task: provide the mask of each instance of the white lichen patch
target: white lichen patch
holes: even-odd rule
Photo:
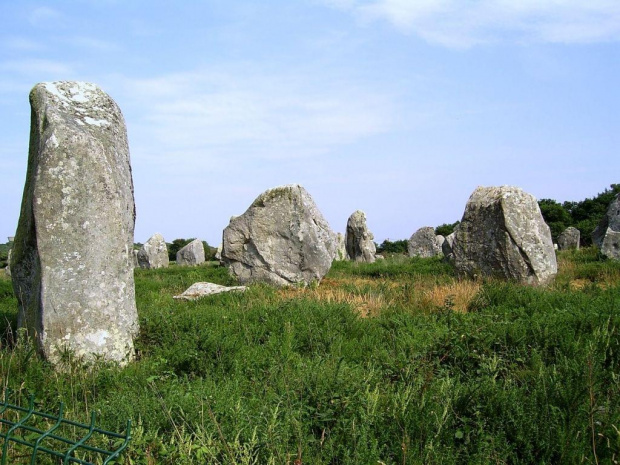
[[[55,81],[57,82],[47,82],[42,84],[45,89],[51,97],[57,104],[57,106],[73,116],[77,124],[81,126],[91,126],[98,127],[111,126],[112,124],[107,118],[110,111],[109,103],[104,93],[95,85],[91,83],[83,82]]]
[[[102,119],[96,120],[90,117],[84,117],[84,122],[90,125],[97,126],[102,127],[100,126],[106,125],[110,125],[110,122],[104,119]]]
[[[110,337],[110,333],[106,330],[101,329],[97,331],[89,334],[84,335],[84,339],[90,343],[100,347],[106,345],[106,340]]]

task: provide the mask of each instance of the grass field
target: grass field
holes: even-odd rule
[[[56,372],[36,356],[28,343],[15,337],[16,303],[9,281],[0,273],[0,329],[4,335],[0,352],[0,378],[3,386],[14,389],[16,402],[26,403],[27,393],[36,393],[38,410],[56,411],[59,400],[67,404],[67,417],[88,423],[89,411],[97,411],[103,428],[120,431],[131,418],[135,437],[119,464],[237,463],[242,464],[442,464],[469,463],[492,464],[618,463],[620,451],[620,263],[601,260],[593,250],[559,254],[559,274],[554,284],[545,290],[501,282],[458,279],[449,265],[434,259],[411,259],[399,256],[368,265],[338,262],[319,286],[282,289],[255,284],[244,294],[215,295],[192,303],[171,299],[198,280],[233,285],[225,270],[212,264],[194,268],[171,267],[163,270],[136,270],[136,293],[141,329],[136,345],[137,360],[123,369],[97,364],[86,370],[68,355],[63,372]],[[13,463],[28,463],[23,449],[12,448]]]

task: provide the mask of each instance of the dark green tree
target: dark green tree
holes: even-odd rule
[[[390,241],[389,239],[385,239],[381,244],[376,246],[377,253],[405,254],[407,253],[407,240],[402,240]]]
[[[445,237],[451,234],[454,230],[460,223],[460,221],[456,221],[455,223],[449,224],[445,223],[435,228],[435,234],[444,236]]]
[[[599,223],[606,212],[608,207],[611,202],[620,192],[620,184],[611,184],[609,189],[605,189],[603,192],[592,198],[587,198],[581,201],[566,201],[561,204],[554,200],[548,199],[541,199],[539,203],[543,217],[551,229],[553,240],[557,240],[557,236],[567,227],[572,226],[580,230],[581,235],[580,240],[582,246],[588,246],[592,244],[591,234]]]
[[[167,243],[168,253],[170,261],[176,261],[176,255],[179,250],[194,240],[196,238],[184,239],[180,238],[172,241],[172,243]]]
[[[570,213],[563,205],[556,201],[551,199],[541,199],[538,203],[543,217],[545,221],[550,228],[553,241],[557,243],[557,237],[568,227],[573,225],[574,221]]]

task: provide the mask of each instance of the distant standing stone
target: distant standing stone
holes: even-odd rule
[[[553,280],[557,272],[557,262],[549,227],[544,221],[537,202],[533,196],[516,187],[504,186],[500,187],[477,187],[468,200],[462,220],[458,227],[453,244],[456,268],[461,273],[471,276],[495,276],[528,284],[539,285],[546,284]]]
[[[605,215],[597,227],[592,234],[593,243],[598,246],[602,255],[610,259],[616,260],[620,260],[620,194],[618,194],[610,204]]]
[[[580,244],[580,232],[577,228],[571,227],[567,227],[558,237],[557,245],[559,250],[567,250],[572,249],[579,250]]]
[[[232,218],[229,225],[224,229],[223,238],[222,260],[228,268],[231,275],[235,277],[243,284],[254,282],[264,282],[280,286],[296,284],[308,284],[320,281],[329,270],[336,254],[336,235],[331,229],[308,192],[300,185],[295,184],[270,189],[261,194],[242,215]]]
[[[456,232],[456,230],[448,235],[443,242],[441,246],[442,248],[442,252],[444,256],[446,261],[453,261],[454,257],[452,248]]]
[[[336,233],[336,255],[334,259],[336,261],[344,261],[349,259],[346,248],[345,238],[342,233]]]
[[[165,268],[169,266],[169,260],[167,246],[162,234],[156,233],[151,237],[147,241],[138,252],[137,256],[138,264],[141,268],[150,269]]]
[[[192,266],[201,264],[205,262],[205,256],[204,247],[202,241],[198,239],[196,239],[191,242],[179,250],[176,255],[176,264],[180,266]]]
[[[65,348],[84,361],[93,358],[124,363],[133,357],[133,338],[139,329],[135,302],[132,255],[135,212],[131,171],[125,124],[120,110],[114,101],[95,85],[82,82],[49,82],[36,85],[30,93],[32,112],[28,167],[20,217],[14,243],[11,268],[14,291],[19,303],[18,326],[26,329],[43,355],[53,363],[58,363]]]
[[[345,237],[346,251],[351,260],[358,262],[372,263],[375,261],[376,247],[373,240],[375,236],[367,229],[366,214],[362,211],[357,209],[349,218],[347,224]]]
[[[415,232],[408,241],[408,255],[411,257],[422,257],[427,258],[442,255],[442,250],[437,238],[437,236],[433,227],[422,227]]]
[[[11,275],[10,267],[11,263],[12,249],[9,249],[7,259],[7,264],[5,268],[5,274],[10,277]]]

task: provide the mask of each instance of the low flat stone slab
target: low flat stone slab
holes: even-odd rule
[[[174,299],[187,300],[195,300],[207,296],[227,292],[242,292],[246,290],[248,286],[233,286],[229,287],[207,282],[197,282],[192,285],[185,291],[181,294],[173,297]]]

